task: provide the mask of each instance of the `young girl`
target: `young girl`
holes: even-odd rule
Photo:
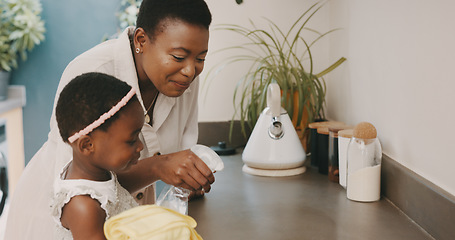
[[[144,121],[143,110],[136,96],[135,90],[127,84],[111,76],[100,73],[85,73],[72,80],[62,91],[56,107],[56,118],[62,140],[72,146],[72,159],[62,170],[59,176],[54,183],[54,197],[52,207],[52,214],[56,223],[55,239],[105,239],[103,232],[104,223],[108,218],[138,205],[129,192],[118,183],[116,173],[127,170],[139,160],[140,153],[144,146],[139,137]]]

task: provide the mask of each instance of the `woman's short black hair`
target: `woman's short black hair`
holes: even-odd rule
[[[81,130],[99,118],[103,114],[109,111],[115,105],[130,91],[131,87],[126,83],[112,76],[106,74],[93,72],[80,75],[69,82],[61,92],[56,107],[56,118],[60,133],[64,142],[68,142],[68,138],[75,133]],[[112,123],[119,116],[118,112],[105,121],[102,125],[97,128],[101,130],[106,131]],[[132,102],[137,100],[136,94],[128,103],[125,108]]]
[[[196,25],[202,26],[208,30],[211,22],[212,18],[209,8],[204,0],[143,0],[141,4],[137,19],[136,27],[143,28],[150,38],[153,40],[157,33],[161,31],[166,20],[177,20]]]

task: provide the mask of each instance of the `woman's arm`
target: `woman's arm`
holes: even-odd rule
[[[166,183],[191,190],[200,190],[204,189],[205,192],[209,192],[211,188],[211,184],[215,181],[213,174],[206,164],[190,150],[186,150],[178,152],[164,155],[158,155],[141,160],[127,171],[117,174],[120,184],[130,192],[136,191],[151,184],[157,180],[161,180]]]
[[[86,195],[80,195],[74,197],[63,207],[61,219],[60,219],[63,226],[71,231],[74,240],[106,240],[103,228],[106,217],[105,211],[101,208],[100,203],[96,200]]]

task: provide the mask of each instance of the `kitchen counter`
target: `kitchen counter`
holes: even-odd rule
[[[323,240],[342,239],[357,240],[385,240],[418,240],[434,239],[386,199],[370,203],[364,203],[352,201],[346,198],[346,191],[339,184],[329,181],[327,175],[319,174],[317,170],[309,166],[303,175],[276,178],[255,176],[244,173],[241,169],[243,165],[241,153],[229,156],[222,156],[225,166],[223,171],[215,173],[216,182],[212,185],[212,190],[202,198],[189,201],[189,213],[198,223],[196,230],[204,239],[223,240],[257,239],[292,240],[302,239]]]

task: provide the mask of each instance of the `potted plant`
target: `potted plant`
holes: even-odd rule
[[[311,47],[319,40],[336,29],[321,33],[306,26],[310,19],[322,8],[323,4],[315,3],[296,20],[288,31],[284,33],[272,20],[267,19],[270,29],[266,30],[257,27],[254,22],[250,20],[252,28],[230,24],[219,25],[215,30],[226,30],[234,32],[243,36],[248,40],[247,44],[229,47],[219,50],[222,51],[240,49],[244,54],[236,55],[228,58],[211,69],[207,74],[209,78],[214,77],[213,71],[220,72],[224,66],[234,63],[246,61],[251,63],[249,70],[237,84],[234,94],[235,113],[233,119],[239,114],[242,131],[246,135],[246,126],[253,128],[261,112],[266,106],[267,87],[272,82],[277,82],[282,90],[282,105],[293,119],[296,128],[305,130],[308,124],[318,118],[325,118],[324,113],[326,86],[323,76],[342,64],[347,59],[343,57],[319,73],[313,71],[313,59]],[[316,36],[311,40],[303,38],[303,32],[310,32]]]
[[[44,23],[40,16],[41,11],[42,9],[39,0],[2,0],[0,3],[0,87],[0,100],[6,97],[7,88],[9,81],[9,73],[18,66],[17,58],[20,56],[23,61],[27,59],[27,51],[31,50],[42,41],[44,40],[44,34],[45,30]]]

